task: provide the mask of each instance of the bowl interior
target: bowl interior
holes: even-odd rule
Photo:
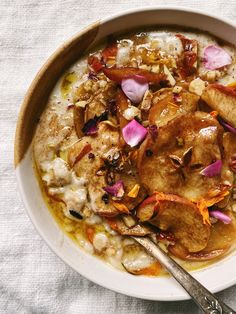
[[[106,36],[119,32],[125,32],[132,28],[153,25],[179,25],[187,27],[199,28],[236,45],[236,29],[233,24],[199,12],[188,11],[180,8],[165,8],[161,7],[129,12],[95,23],[68,41],[53,54],[39,72],[29,89],[22,106],[18,121],[15,140],[15,162],[17,178],[21,194],[28,213],[38,231],[47,243],[58,256],[82,275],[103,286],[121,293],[145,299],[160,300],[181,300],[190,298],[183,289],[170,277],[151,278],[139,276],[133,276],[119,271],[83,251],[66,236],[62,232],[51,215],[43,200],[33,167],[31,142],[38,118],[45,107],[47,99],[53,87],[65,69],[77,60],[85,52]],[[215,292],[223,289],[236,282],[236,255],[232,255],[219,262],[212,265],[205,269],[193,272],[193,275],[209,289]]]

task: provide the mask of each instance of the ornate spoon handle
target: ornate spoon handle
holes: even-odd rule
[[[135,236],[131,238],[133,238],[139,243],[153,256],[163,265],[182,286],[194,300],[198,306],[202,309],[204,313],[213,314],[232,314],[236,313],[235,311],[234,311],[215,296],[203,286],[170,257],[157,245],[148,238],[136,237]]]

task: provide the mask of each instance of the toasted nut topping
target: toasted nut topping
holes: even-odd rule
[[[205,82],[199,78],[197,78],[193,80],[190,83],[189,87],[189,91],[199,96],[201,96],[203,92],[203,91],[205,88]]]

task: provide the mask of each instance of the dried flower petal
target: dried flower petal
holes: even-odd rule
[[[97,55],[90,55],[88,58],[88,65],[90,69],[94,74],[94,72],[97,73],[104,67],[104,65],[100,59]]]
[[[134,76],[127,77],[123,79],[121,83],[121,87],[126,96],[134,103],[138,103],[141,102],[146,91],[147,91],[149,86],[147,81],[143,76],[137,75],[132,75]]]
[[[140,185],[139,184],[135,184],[133,188],[129,191],[128,196],[132,198],[136,198],[138,194],[140,189]]]
[[[122,134],[124,139],[126,143],[132,147],[133,147],[137,145],[142,141],[143,141],[147,134],[147,129],[145,128],[138,122],[134,119],[126,125],[122,130]]]
[[[104,121],[108,119],[108,115],[107,111],[104,111],[100,116],[96,116],[96,114],[94,118],[88,120],[84,125],[82,129],[82,132],[86,135],[92,135],[96,134],[98,130],[98,126],[99,122]]]
[[[216,111],[211,111],[210,114],[212,117],[217,118],[218,114],[218,112]]]
[[[204,50],[204,64],[205,68],[209,70],[213,70],[218,69],[224,66],[231,64],[232,61],[230,56],[225,50],[218,46],[214,45],[208,45]]]
[[[129,210],[126,205],[123,204],[118,202],[112,201],[112,205],[122,213],[126,213],[129,214]]]
[[[236,132],[236,128],[235,128],[226,122],[221,118],[219,118],[219,120],[220,124],[224,127],[230,132],[235,134]]]
[[[210,223],[208,207],[210,207],[219,202],[225,198],[225,196],[229,195],[229,191],[227,190],[223,190],[221,191],[217,190],[209,191],[206,199],[201,199],[201,200],[196,202],[197,207],[198,207],[201,214],[203,218],[203,222],[205,223],[212,224]],[[195,200],[191,200],[194,202],[195,202]]]
[[[118,180],[116,183],[110,186],[107,186],[103,188],[107,193],[113,196],[118,197],[122,197],[124,194],[124,185],[122,180]]]
[[[173,93],[173,100],[176,102],[182,102],[182,96],[178,93]]]
[[[232,219],[221,211],[217,210],[213,210],[215,211],[210,211],[210,216],[211,216],[218,219],[219,220],[221,220],[224,224],[228,224],[232,222]]]
[[[156,140],[158,133],[158,129],[156,125],[151,125],[148,127],[148,131],[151,136],[152,140]]]
[[[82,149],[78,155],[76,157],[73,163],[73,168],[75,164],[79,161],[87,154],[92,150],[92,148],[90,144],[86,144]]]
[[[217,160],[217,161],[211,164],[205,168],[200,172],[200,174],[208,177],[213,177],[219,175],[220,175],[222,166],[222,162],[221,160]]]

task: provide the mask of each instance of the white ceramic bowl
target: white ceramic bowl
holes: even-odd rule
[[[60,47],[44,65],[32,83],[26,96],[20,112],[17,126],[15,142],[15,159],[16,173],[20,191],[27,211],[34,225],[43,238],[51,248],[61,259],[86,278],[102,286],[124,294],[145,299],[170,301],[171,300],[182,300],[190,298],[186,292],[170,277],[151,278],[140,276],[133,276],[127,273],[119,271],[93,256],[86,253],[77,246],[66,236],[62,240],[62,232],[51,215],[43,200],[40,189],[33,170],[31,141],[37,118],[45,106],[47,97],[63,71],[79,57],[85,49],[87,49],[106,36],[119,31],[126,31],[134,27],[152,25],[177,25],[198,28],[209,32],[236,45],[236,26],[231,22],[208,14],[193,10],[176,7],[156,7],[122,13],[93,24]],[[209,289],[214,292],[224,289],[236,283],[236,253],[204,269],[191,273]]]

